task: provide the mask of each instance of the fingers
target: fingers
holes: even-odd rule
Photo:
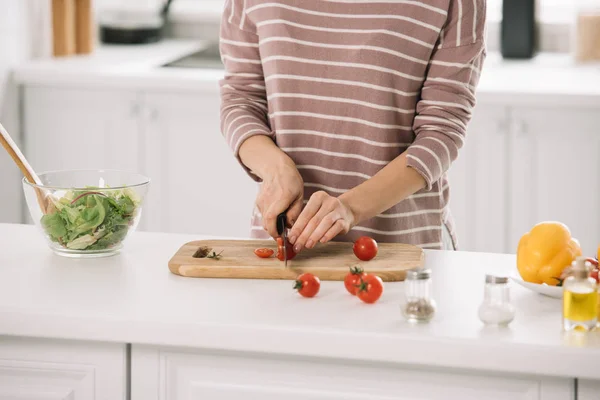
[[[317,227],[313,230],[308,239],[306,243],[306,248],[313,248],[316,243],[320,242],[324,235],[337,225],[340,220],[340,216],[336,209],[323,217]]]
[[[336,210],[336,199],[328,195],[321,192],[316,192],[311,198],[292,229],[294,235],[297,239],[294,245],[294,250],[297,252],[301,251],[304,247],[311,248],[317,243],[322,235],[326,233],[339,217],[339,212],[332,213]],[[323,227],[319,228],[323,220],[325,220]],[[315,233],[318,228],[319,230]]]
[[[294,224],[300,215],[302,211],[303,205],[303,196],[299,196],[291,205],[287,213],[287,217],[288,227],[291,228]]]
[[[263,228],[268,232],[271,237],[276,238],[279,236],[277,230],[277,218],[279,214],[280,214],[288,208],[288,202],[284,200],[278,200],[270,205],[267,210],[267,211],[263,213]]]
[[[318,227],[325,218],[330,212],[322,206],[319,210],[308,223],[296,241],[294,248],[297,254],[299,252],[304,248],[312,248],[316,243],[316,241],[312,239],[313,234]],[[327,223],[332,224],[328,218]],[[323,228],[324,233],[327,229]]]
[[[338,219],[320,239],[319,242],[324,243],[328,242],[332,240],[341,233],[346,233],[349,229],[349,227],[343,219]]]
[[[322,192],[315,192],[310,198],[308,202],[304,208],[299,215],[296,221],[293,225],[289,235],[290,239],[290,243],[294,244],[298,239],[305,229],[307,225],[311,220],[317,213],[321,207],[321,205],[327,195]]]

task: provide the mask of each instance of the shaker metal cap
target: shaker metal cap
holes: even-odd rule
[[[485,280],[486,283],[493,284],[504,284],[508,283],[508,277],[504,276],[498,276],[487,274]]]
[[[417,269],[408,270],[407,273],[406,278],[412,280],[420,280],[429,279],[431,276],[431,271],[432,270],[428,269],[417,268]]]

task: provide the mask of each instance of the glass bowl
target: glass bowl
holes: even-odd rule
[[[112,170],[72,170],[48,172],[39,175],[42,185],[33,184],[23,178],[23,188],[30,215],[34,223],[45,237],[51,249],[57,254],[69,257],[96,257],[109,256],[118,253],[128,235],[136,229],[141,215],[142,204],[149,187],[149,179],[141,174]]]

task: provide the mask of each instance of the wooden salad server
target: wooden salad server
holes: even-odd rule
[[[6,150],[28,181],[37,185],[43,185],[41,181],[16,144],[0,122],[0,142]],[[34,187],[38,198],[38,202],[41,208],[43,214],[46,214],[48,205],[47,196],[39,187]]]

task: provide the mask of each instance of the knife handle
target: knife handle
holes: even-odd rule
[[[287,221],[286,212],[282,212],[284,213],[279,214],[277,218],[277,231],[280,236],[283,234],[287,224]]]

